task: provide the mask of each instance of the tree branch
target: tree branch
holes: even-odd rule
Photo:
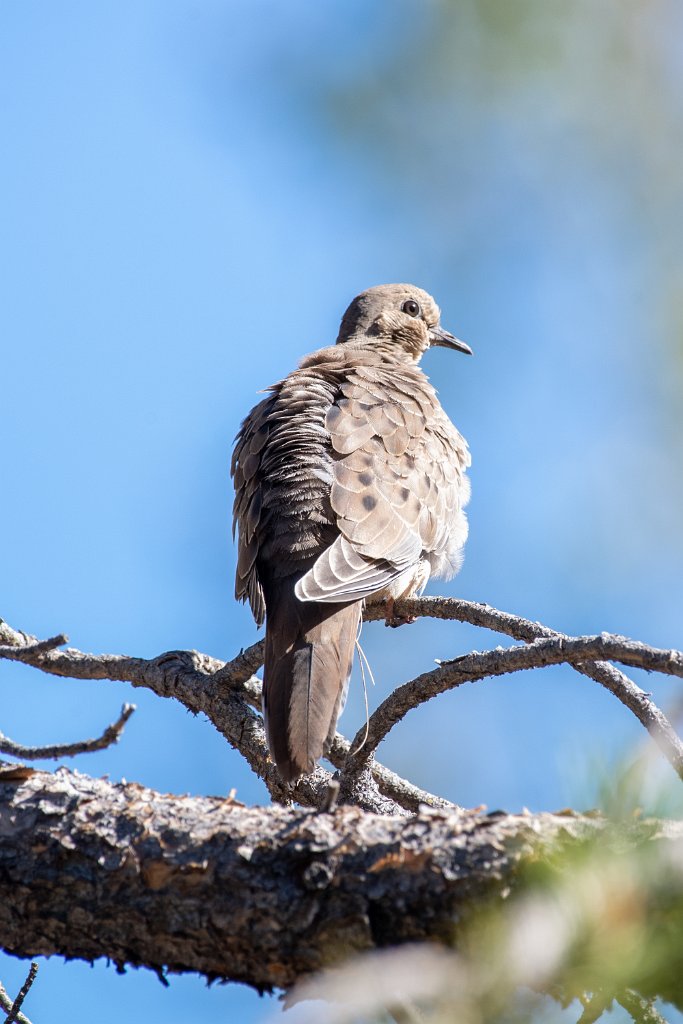
[[[668,718],[649,696],[620,670],[606,661],[575,662],[572,667],[578,672],[594,680],[607,689],[633,713],[648,731],[678,775],[683,779],[683,743]],[[394,613],[401,616],[424,616],[465,622],[529,642],[544,638],[569,640],[568,636],[533,621],[497,610],[485,604],[441,597],[424,597],[394,603]],[[384,604],[368,606],[364,617],[370,621],[384,619],[386,612]],[[679,666],[681,657],[680,652],[660,651],[659,664]],[[362,771],[363,763],[348,764],[347,772],[351,782],[355,772]],[[648,665],[637,662],[646,669],[660,668],[653,664]],[[658,649],[637,645],[651,651]],[[360,742],[361,732],[355,739]]]
[[[9,660],[33,663],[38,656],[49,652],[64,645],[68,642],[68,637],[64,634],[60,634],[54,637],[41,641],[31,638],[20,646],[11,643],[0,646],[0,657]],[[26,637],[26,634],[21,634],[14,631],[18,637]]]
[[[438,668],[423,674],[393,691],[370,717],[367,727],[359,731],[352,744],[356,752],[348,757],[344,774],[348,779],[365,766],[379,744],[393,727],[412,709],[441,693],[467,683],[489,677],[565,663],[574,664],[608,656],[638,667],[651,668],[677,675],[683,675],[683,657],[678,651],[663,651],[624,639],[604,634],[600,636],[573,638],[542,638],[522,646],[470,654],[441,664]],[[679,776],[683,777],[683,746],[671,727],[671,746]],[[647,698],[651,709],[654,704]]]
[[[28,974],[20,990],[10,1008],[7,1016],[5,1024],[15,1024],[24,1015],[19,1012],[29,991],[35,980],[38,970],[38,964],[33,962],[30,967]]]
[[[124,704],[118,719],[107,727],[103,733],[97,738],[66,744],[58,744],[34,747],[25,746],[17,743],[0,732],[0,753],[29,760],[42,759],[57,759],[102,750],[118,742],[123,731],[126,723],[136,709],[135,704]]]
[[[4,987],[0,982],[0,1008],[8,1015],[13,1009],[15,1003],[8,994]],[[31,1021],[22,1012],[17,1012],[15,1018],[16,1024],[31,1024]]]
[[[569,638],[533,623],[469,602],[422,599],[397,605],[398,613],[432,613],[500,630],[525,641],[523,646],[464,655],[400,687],[372,714],[366,749],[351,755],[349,742],[338,736],[330,755],[354,804],[326,814],[289,806],[247,809],[233,800],[165,796],[133,784],[115,785],[62,769],[54,775],[19,767],[0,772],[0,946],[18,955],[58,954],[91,960],[105,955],[118,964],[146,965],[156,971],[189,971],[241,981],[262,990],[290,985],[299,978],[353,952],[411,941],[455,941],[456,928],[485,897],[505,897],[515,883],[522,860],[561,836],[571,842],[601,832],[605,824],[593,817],[570,815],[478,815],[426,794],[373,761],[373,751],[384,735],[408,710],[444,689],[487,676],[566,662],[610,688],[648,727],[679,771],[683,768],[681,742],[663,715],[646,694],[604,658],[683,676],[683,656],[609,635]],[[226,664],[197,652],[172,651],[150,660],[55,649],[64,636],[43,643],[0,622],[0,655],[58,676],[126,680],[205,714],[265,781],[276,802],[320,809],[330,798],[330,773],[321,767],[293,787],[283,786],[269,760],[260,715],[260,682],[252,675],[264,653],[259,642]],[[630,840],[683,841],[683,825],[639,823],[631,827]]]
[[[653,1004],[654,1000],[648,1000],[631,990],[626,990],[617,997],[619,1004],[628,1012],[635,1024],[666,1024],[665,1018],[659,1013]]]
[[[313,774],[302,778],[294,787],[283,784],[269,756],[262,719],[252,708],[260,708],[260,680],[245,675],[262,657],[263,643],[255,644],[226,664],[195,651],[170,651],[150,660],[119,655],[92,655],[73,649],[61,651],[39,647],[36,638],[15,630],[0,619],[0,659],[10,650],[13,660],[24,662],[49,674],[79,679],[128,681],[135,687],[145,687],[161,697],[176,699],[193,713],[204,713],[216,728],[246,759],[255,773],[263,779],[273,799],[286,805],[295,800],[305,806],[320,808],[325,800],[331,774],[319,766]],[[364,805],[378,813],[394,814],[416,809],[423,801],[433,806],[452,806],[445,801],[426,793],[379,765],[377,771],[364,787]],[[340,737],[331,755],[339,765],[348,741]]]
[[[452,809],[458,806],[454,803],[432,794],[416,786],[373,759],[371,766],[371,775],[381,795],[395,802],[397,813],[401,809],[414,812],[422,805],[443,809]],[[215,674],[214,678],[233,678],[233,685],[239,687],[250,705],[257,710],[261,711],[261,681],[252,675],[242,683],[239,678],[240,671],[233,676],[233,665],[240,659],[245,658],[244,665],[253,665],[255,659],[263,656],[263,641],[243,651],[234,661],[228,663]],[[343,768],[352,747],[350,742],[337,732],[327,759],[338,769]],[[322,809],[323,802],[311,805]],[[379,810],[379,807],[367,806],[369,810]],[[371,794],[371,804],[375,803],[376,797]],[[329,785],[329,776],[325,785]]]
[[[24,780],[0,783],[0,946],[19,956],[60,955],[88,960],[106,956],[119,965],[144,965],[160,973],[189,971],[243,982],[261,990],[288,986],[302,976],[357,951],[421,940],[453,943],[457,925],[483,898],[506,896],[524,859],[560,837],[569,842],[602,832],[601,819],[567,815],[480,815],[476,812],[423,810],[409,818],[380,816],[347,806],[327,815],[300,808],[246,808],[229,799],[163,795],[134,784],[113,784],[61,768],[54,774],[37,771]],[[658,833],[651,822],[629,827],[630,840],[670,844],[669,856],[683,836],[683,826],[668,822]]]
[[[334,766],[342,769],[341,797],[366,809],[388,814],[412,811],[425,802],[433,806],[449,806],[446,801],[418,789],[374,761],[374,751],[393,726],[411,709],[445,690],[486,677],[566,662],[609,689],[647,728],[679,776],[683,779],[683,743],[662,711],[643,690],[604,658],[612,658],[626,664],[683,677],[683,654],[674,650],[662,650],[613,635],[572,638],[526,619],[476,603],[444,598],[421,598],[395,603],[395,615],[422,615],[466,621],[526,641],[525,646],[471,654],[445,663],[396,689],[371,716],[368,733],[361,729],[351,745],[338,735],[330,755]],[[260,640],[226,664],[197,652],[172,651],[150,660],[116,655],[89,655],[73,649],[62,651],[53,649],[66,639],[62,636],[41,642],[25,633],[19,633],[0,620],[0,656],[23,662],[52,674],[77,678],[125,680],[166,697],[173,697],[194,713],[203,712],[264,781],[273,799],[284,804],[295,799],[303,805],[321,808],[326,801],[331,776],[321,767],[291,787],[282,784],[268,755],[261,719],[252,709],[260,709],[260,682],[252,674],[263,661],[264,643]],[[374,620],[385,616],[383,604],[366,608],[365,619]]]

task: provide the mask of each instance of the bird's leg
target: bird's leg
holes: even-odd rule
[[[394,610],[395,606],[395,599],[391,596],[386,599],[385,606],[385,626],[395,628],[405,624],[409,624],[417,621],[417,616],[404,616],[396,615]]]

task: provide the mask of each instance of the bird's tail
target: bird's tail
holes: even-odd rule
[[[269,749],[283,780],[289,782],[313,771],[317,760],[327,752],[334,736],[337,720],[344,704],[353,662],[355,644],[362,608],[361,601],[343,605],[299,601],[293,591],[292,579],[283,580],[266,595],[267,614],[263,698],[264,718]]]

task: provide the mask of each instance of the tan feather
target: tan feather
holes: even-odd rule
[[[334,730],[348,679],[362,600],[420,592],[431,572],[450,576],[458,568],[468,529],[463,509],[469,495],[467,446],[443,412],[434,389],[417,365],[438,317],[438,309],[429,295],[410,285],[375,288],[357,298],[344,315],[338,345],[307,356],[293,373],[271,389],[246,418],[237,437],[231,469],[235,483],[234,524],[239,538],[235,596],[249,602],[258,623],[267,615],[265,684],[264,689],[269,746],[283,777],[290,780],[312,769]],[[401,312],[407,296],[419,303],[423,315],[415,319]]]
[[[300,775],[312,772],[317,761],[328,749],[335,732],[337,719],[344,701],[352,666],[355,642],[360,618],[360,604],[324,606],[297,601],[290,592],[291,582],[286,582],[269,593],[263,697],[264,718],[269,748],[284,781],[295,781]]]

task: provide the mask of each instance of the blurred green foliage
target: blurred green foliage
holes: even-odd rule
[[[642,763],[635,763],[604,787],[613,816],[590,814],[590,827],[583,828],[570,815],[565,835],[550,845],[540,842],[535,854],[521,865],[507,898],[474,907],[471,918],[454,931],[457,954],[433,947],[406,947],[363,957],[302,986],[300,997],[330,1000],[323,1018],[330,1024],[378,1024],[389,1021],[441,1024],[549,1024],[553,1021],[631,1020],[644,1024],[678,1021],[683,1005],[683,832],[679,824],[641,815],[644,776]],[[304,1015],[295,1019],[303,1024],[318,1018]]]
[[[430,235],[440,258],[462,261],[464,243],[468,259],[484,266],[495,244],[496,218],[506,225],[519,212],[505,203],[527,187],[531,220],[543,209],[544,232],[570,233],[586,213],[585,244],[590,247],[603,228],[615,239],[625,307],[645,302],[654,338],[663,344],[676,374],[678,398],[683,384],[683,310],[680,297],[683,274],[683,100],[675,39],[682,27],[680,6],[669,0],[575,0],[570,5],[560,0],[435,0],[417,10],[413,4],[397,3],[396,25],[381,57],[354,64],[351,75],[343,67],[322,68],[314,63],[300,76],[307,89],[313,76],[329,83],[319,94],[324,116],[341,143],[352,146],[366,169],[374,165],[378,191],[414,195],[406,229]],[[458,225],[458,236],[443,236],[443,226]],[[468,225],[468,213],[475,211],[478,223]],[[601,202],[591,224],[597,191]]]

